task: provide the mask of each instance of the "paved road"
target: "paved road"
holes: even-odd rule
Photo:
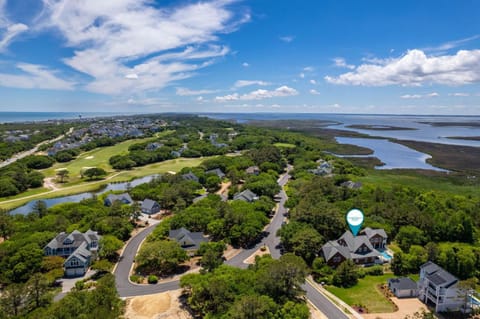
[[[10,159],[0,162],[0,168],[4,167],[13,163],[17,161],[18,160],[33,154],[37,152],[39,147],[45,144],[52,143],[57,141],[60,140],[66,136],[63,134],[51,140],[44,141],[38,144],[33,148],[29,150],[13,155]],[[71,134],[73,132],[73,128],[74,127],[70,128],[67,134]]]
[[[179,288],[179,280],[161,283],[154,285],[139,285],[131,283],[128,279],[135,255],[142,241],[152,232],[156,225],[152,225],[131,239],[123,251],[122,258],[114,272],[116,279],[116,284],[120,297],[126,297],[137,296],[163,292],[174,290]],[[283,190],[279,193],[280,200],[275,214],[266,230],[268,234],[264,239],[252,248],[242,250],[239,254],[227,261],[226,264],[241,268],[246,268],[249,266],[243,262],[263,245],[267,245],[273,258],[280,258],[281,255],[279,247],[280,240],[276,233],[284,220],[285,209],[284,205],[287,198],[286,194]],[[329,318],[336,319],[348,319],[350,318],[341,311],[326,297],[313,287],[310,283],[306,282],[302,287],[306,292],[307,298],[323,313]],[[280,186],[284,186],[288,181],[290,177],[287,173],[279,178],[278,182]],[[288,170],[293,169],[289,165]]]

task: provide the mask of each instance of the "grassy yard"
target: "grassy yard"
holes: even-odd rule
[[[340,288],[333,286],[327,286],[326,289],[350,305],[361,305],[367,308],[370,313],[386,313],[395,311],[394,307],[384,295],[378,290],[377,286],[380,284],[386,284],[388,279],[395,276],[392,274],[387,274],[382,276],[367,276],[359,280],[358,284],[356,286],[349,288]]]
[[[277,147],[290,148],[295,148],[295,145],[294,144],[286,143],[276,143],[273,145]]]

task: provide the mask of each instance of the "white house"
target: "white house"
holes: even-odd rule
[[[420,278],[418,283],[419,293],[419,299],[426,304],[433,306],[436,312],[458,311],[464,309],[465,303],[466,303],[465,294],[458,286],[459,279],[454,276],[433,262],[429,261],[420,267]]]

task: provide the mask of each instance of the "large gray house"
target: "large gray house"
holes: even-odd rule
[[[200,249],[200,244],[203,242],[208,242],[208,238],[201,232],[192,232],[182,227],[182,228],[169,231],[169,238],[175,241],[186,251],[190,254],[194,254],[196,250]]]
[[[60,256],[66,258],[64,263],[65,275],[67,277],[81,276],[85,274],[90,265],[92,259],[96,258],[99,246],[100,237],[97,232],[90,230],[84,233],[75,230],[69,234],[62,232],[50,241],[43,249],[46,256]]]
[[[150,214],[149,215],[158,213],[160,210],[161,209],[160,204],[156,201],[149,199],[145,199],[142,203],[141,207],[141,211],[146,214]]]

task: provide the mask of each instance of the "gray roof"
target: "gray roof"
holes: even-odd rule
[[[47,247],[51,249],[56,249],[60,248],[76,246],[80,246],[85,241],[88,245],[94,240],[99,241],[100,237],[96,231],[89,230],[84,234],[78,231],[79,230],[75,230],[71,233],[67,235],[64,231],[60,233],[47,244],[45,248]],[[70,240],[71,244],[68,243]]]
[[[204,242],[208,242],[208,239],[204,236],[203,232],[191,232],[188,230],[182,227],[182,228],[169,231],[169,238],[170,238],[180,243],[183,241],[189,242],[193,243],[191,245],[183,246],[182,247],[182,248],[187,249],[199,249],[201,243]]]
[[[336,242],[334,241],[330,241],[328,242],[322,246],[322,252],[324,257],[327,261],[334,257],[337,253],[339,253],[344,257],[349,260],[351,257],[350,250],[349,252],[348,248],[340,245]]]
[[[221,169],[217,168],[215,169],[209,170],[204,173],[207,174],[213,174],[217,175],[221,179],[225,177],[225,175]]]
[[[247,174],[254,174],[260,171],[259,167],[257,166],[251,166],[247,168],[246,171]]]
[[[362,184],[361,182],[360,182],[347,181],[340,184],[341,186],[346,187],[352,189],[357,189],[361,188]]]
[[[434,284],[438,286],[442,286],[447,288],[453,285],[458,282],[458,278],[457,278],[436,264],[430,261],[427,262],[420,267],[425,273],[425,277]]]
[[[408,277],[401,277],[399,278],[392,278],[388,280],[389,284],[389,285],[392,289],[396,288],[398,290],[412,290],[417,289],[417,283],[410,278]]]
[[[151,210],[155,205],[159,205],[158,202],[155,201],[150,199],[144,199],[144,201],[142,203],[141,207],[142,211],[144,209]]]
[[[361,232],[362,233],[366,234],[366,235],[369,239],[376,235],[380,235],[381,237],[386,238],[388,237],[384,229],[372,229],[368,227]]]
[[[122,193],[122,194],[115,195],[117,194],[110,194],[106,197],[106,201],[108,201],[113,204],[117,200],[128,203],[132,203],[133,201],[129,194],[127,193]]]
[[[357,249],[363,245],[365,245],[371,250],[375,250],[371,244],[367,236],[365,235],[359,235],[354,237],[352,233],[350,231],[346,231],[337,241],[340,245],[340,240],[341,242],[342,238],[348,248],[352,253],[356,251]]]
[[[379,257],[381,254],[375,249],[374,249],[366,235],[353,236],[353,235],[350,231],[346,231],[338,240],[334,241],[330,241],[322,246],[322,251],[323,255],[327,261],[331,259],[337,252],[343,256],[348,259],[356,259],[372,257]],[[359,248],[365,245],[369,250],[368,252],[356,253]]]
[[[190,172],[186,174],[184,174],[182,175],[183,179],[187,180],[194,181],[198,182],[199,180],[199,179],[194,173]]]
[[[234,195],[233,199],[236,200],[242,200],[246,201],[251,202],[259,198],[258,197],[258,196],[250,190],[248,189],[245,190]]]
[[[64,264],[65,264],[71,259],[75,257],[75,258],[79,259],[82,263],[86,263],[91,255],[91,252],[87,249],[87,245],[84,241],[65,261]]]

